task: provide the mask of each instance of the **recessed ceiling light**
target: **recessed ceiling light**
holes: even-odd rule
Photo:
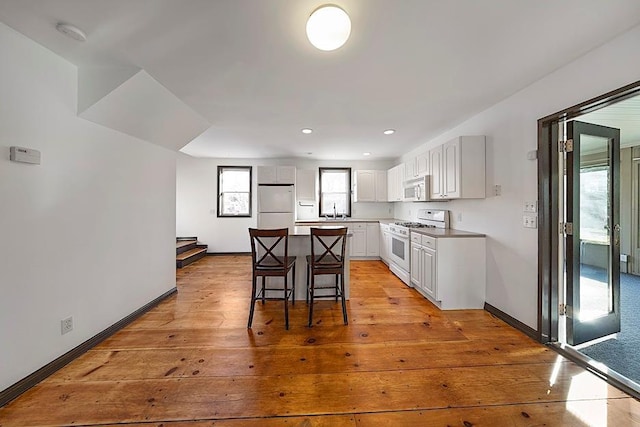
[[[72,25],[63,23],[58,23],[55,28],[60,32],[73,39],[79,41],[84,42],[87,38],[84,32],[78,28]]]
[[[304,128],[301,130],[303,134],[310,134],[314,131],[312,129],[308,128]]]
[[[393,129],[388,129],[383,131],[383,133],[386,135],[391,135],[395,133],[395,130]]]
[[[331,51],[339,48],[348,40],[351,30],[351,22],[347,13],[341,8],[335,5],[328,4],[319,7],[313,11],[307,22],[306,28],[307,36],[312,45],[321,50],[326,51]]]
[[[372,154],[369,152],[364,152],[363,154],[364,156],[368,156]]]

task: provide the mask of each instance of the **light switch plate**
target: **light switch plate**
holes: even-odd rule
[[[537,218],[536,216],[524,215],[523,218],[523,226],[526,228],[537,228]]]
[[[538,211],[537,201],[525,201],[524,204],[524,212],[528,212],[535,213]]]

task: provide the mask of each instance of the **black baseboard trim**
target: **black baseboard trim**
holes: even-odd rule
[[[206,256],[250,256],[252,252],[207,252]]]
[[[540,340],[538,332],[534,329],[525,324],[493,306],[485,302],[484,306],[484,310],[485,310],[514,328],[522,332],[531,338],[537,341],[541,341]]]
[[[176,286],[109,327],[36,371],[4,390],[0,392],[0,408],[4,406],[52,374],[84,353],[108,338],[146,312],[177,292]]]

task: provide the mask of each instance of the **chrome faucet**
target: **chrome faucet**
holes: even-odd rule
[[[337,215],[336,206],[334,202],[333,207],[333,219],[336,219],[337,217]]]

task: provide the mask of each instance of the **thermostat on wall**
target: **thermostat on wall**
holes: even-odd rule
[[[41,164],[41,152],[37,150],[20,147],[12,146],[10,149],[10,159],[11,161],[27,163],[32,164]]]

